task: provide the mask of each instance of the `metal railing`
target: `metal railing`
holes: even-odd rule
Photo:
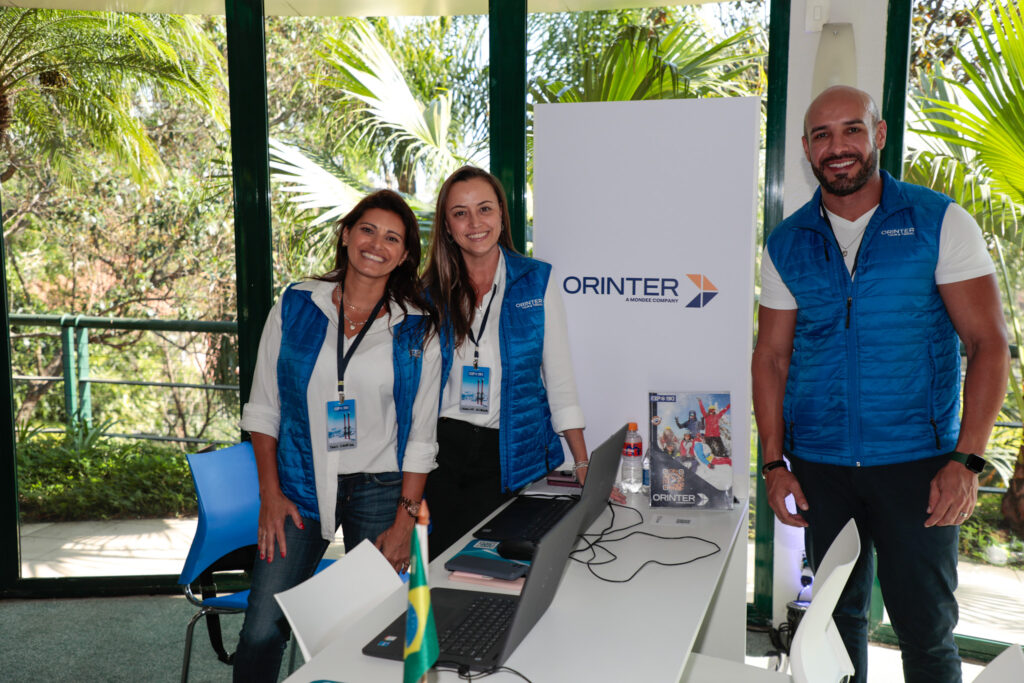
[[[88,425],[92,425],[91,385],[96,384],[174,388],[186,388],[215,391],[239,391],[238,384],[208,384],[133,380],[114,378],[92,378],[90,372],[88,330],[101,329],[237,334],[238,324],[233,321],[158,320],[67,315],[10,314],[10,327],[55,327],[60,329],[59,336],[61,344],[62,376],[12,375],[12,380],[26,382],[63,382],[64,405],[68,429],[73,428],[76,418]],[[192,437],[178,437],[153,434],[104,432],[103,436],[169,442],[227,444],[231,442]],[[39,430],[44,433],[60,432],[65,430],[51,429]]]

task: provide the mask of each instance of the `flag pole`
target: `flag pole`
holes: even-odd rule
[[[439,646],[430,598],[428,579],[428,532],[429,513],[426,501],[422,501],[411,541],[408,598],[409,602],[406,620],[406,637],[404,653],[403,683],[426,683],[427,673],[436,662],[439,654]]]

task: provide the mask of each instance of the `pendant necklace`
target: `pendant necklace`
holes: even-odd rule
[[[343,312],[343,318],[347,321],[350,332],[351,331],[355,330],[357,326],[365,325],[367,321],[355,321],[349,318],[347,314]]]
[[[852,244],[858,240],[863,234],[865,230],[866,226],[858,231],[850,241],[845,245],[839,244],[842,255],[844,258],[848,255],[848,251]],[[837,244],[838,242],[838,236],[837,238]]]
[[[860,228],[851,240],[845,246],[839,242],[838,237],[822,201],[819,204],[819,211],[826,224],[832,232],[838,246],[844,259],[847,257],[849,249],[865,232],[867,224]]]
[[[341,305],[341,312],[344,319],[348,324],[349,331],[355,331],[358,326],[366,325],[367,320],[361,321],[354,321],[345,313],[344,308],[349,308],[358,312],[366,312],[365,310],[344,302],[344,295],[340,283],[336,284],[335,292]]]

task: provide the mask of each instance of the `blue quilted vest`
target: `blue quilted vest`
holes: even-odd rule
[[[835,236],[820,213],[820,188],[808,203],[784,221],[770,234],[766,246],[780,275],[798,303],[797,320],[784,402],[785,452],[808,461],[849,466],[881,465],[927,458],[954,450],[959,428],[960,355],[958,339],[934,281],[941,225],[951,198],[924,188],[899,182],[883,171],[883,189],[880,204],[867,225],[856,260],[855,278],[847,270]]]
[[[278,469],[282,492],[296,504],[303,516],[319,519],[307,399],[307,387],[328,328],[328,319],[312,300],[311,292],[289,286],[282,297],[282,336],[277,368],[281,416],[278,440]],[[409,315],[392,330],[394,377],[393,394],[396,402],[398,468],[401,469],[412,423],[412,408],[419,387],[423,350],[422,315]]]
[[[502,490],[517,490],[562,464],[564,455],[560,439],[551,426],[551,412],[541,374],[545,321],[544,298],[551,270],[547,263],[515,254],[503,249],[506,267],[506,282],[499,323],[499,338],[502,369],[499,444]],[[442,383],[447,381],[453,364],[454,340],[450,325],[442,325],[440,340],[442,352]]]

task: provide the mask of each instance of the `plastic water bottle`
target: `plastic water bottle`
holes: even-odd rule
[[[620,476],[620,487],[624,493],[639,493],[643,484],[643,453],[641,436],[638,431],[637,424],[630,422],[628,428],[622,452]]]

